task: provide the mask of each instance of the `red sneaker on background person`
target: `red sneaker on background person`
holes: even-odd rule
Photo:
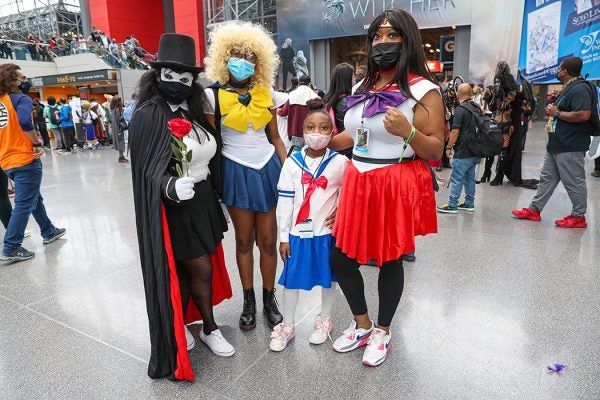
[[[534,221],[541,221],[541,216],[540,212],[529,208],[524,208],[521,210],[513,210],[512,213],[515,218],[520,219],[526,219]]]
[[[559,220],[556,220],[555,223],[558,227],[571,228],[586,228],[587,226],[587,222],[585,216],[580,217],[576,217],[572,215],[569,215],[563,219]]]

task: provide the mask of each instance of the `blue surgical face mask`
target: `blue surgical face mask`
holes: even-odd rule
[[[239,81],[243,81],[254,75],[255,69],[255,64],[243,59],[231,57],[228,61],[227,66],[229,71],[235,80]]]

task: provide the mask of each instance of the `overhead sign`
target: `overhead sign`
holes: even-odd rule
[[[31,83],[35,86],[69,85],[75,85],[80,83],[84,83],[98,81],[106,81],[116,78],[110,73],[115,71],[107,70],[96,70],[94,71],[90,71],[75,73],[59,75],[43,76],[39,78],[33,78]],[[41,85],[37,85],[40,83],[41,78]]]
[[[420,29],[461,25],[469,25],[471,21],[472,0],[324,0],[320,1],[310,0],[282,0],[277,2],[277,15],[279,28],[285,30],[301,28],[307,32],[309,40],[342,37],[365,34],[373,19],[386,10],[392,8],[398,8],[408,11],[415,19]]]
[[[453,34],[449,36],[440,36],[440,63],[453,63],[454,61],[455,38]]]
[[[433,73],[442,72],[443,70],[443,68],[439,60],[427,60],[426,63],[428,70]]]
[[[281,57],[288,53],[301,60],[306,62],[309,72],[311,61],[308,57],[311,53],[310,42],[314,40],[354,36],[364,36],[373,20],[384,11],[393,8],[399,8],[409,12],[415,19],[420,29],[470,25],[474,0],[278,0],[276,12],[278,29],[277,38]],[[289,43],[285,46],[292,49],[282,52],[284,43]],[[300,68],[296,64],[293,68],[297,75]],[[297,56],[301,50],[302,54]]]
[[[554,83],[558,82],[556,77],[557,69],[563,58],[571,56],[580,57],[583,61],[583,74],[589,73],[591,80],[600,79],[600,4],[595,0],[526,0],[521,43],[519,66],[525,77],[535,83]]]

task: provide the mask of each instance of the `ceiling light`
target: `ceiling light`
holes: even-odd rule
[[[434,51],[439,52],[440,52],[440,49],[437,49]]]
[[[430,48],[431,46],[431,44],[430,43],[426,43],[425,46],[425,47]]]
[[[434,50],[432,49],[429,50],[430,53],[434,53]]]

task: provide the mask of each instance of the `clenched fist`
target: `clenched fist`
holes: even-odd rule
[[[384,119],[384,126],[387,131],[393,135],[402,137],[403,139],[407,139],[410,134],[412,126],[404,114],[396,108],[388,106]]]

